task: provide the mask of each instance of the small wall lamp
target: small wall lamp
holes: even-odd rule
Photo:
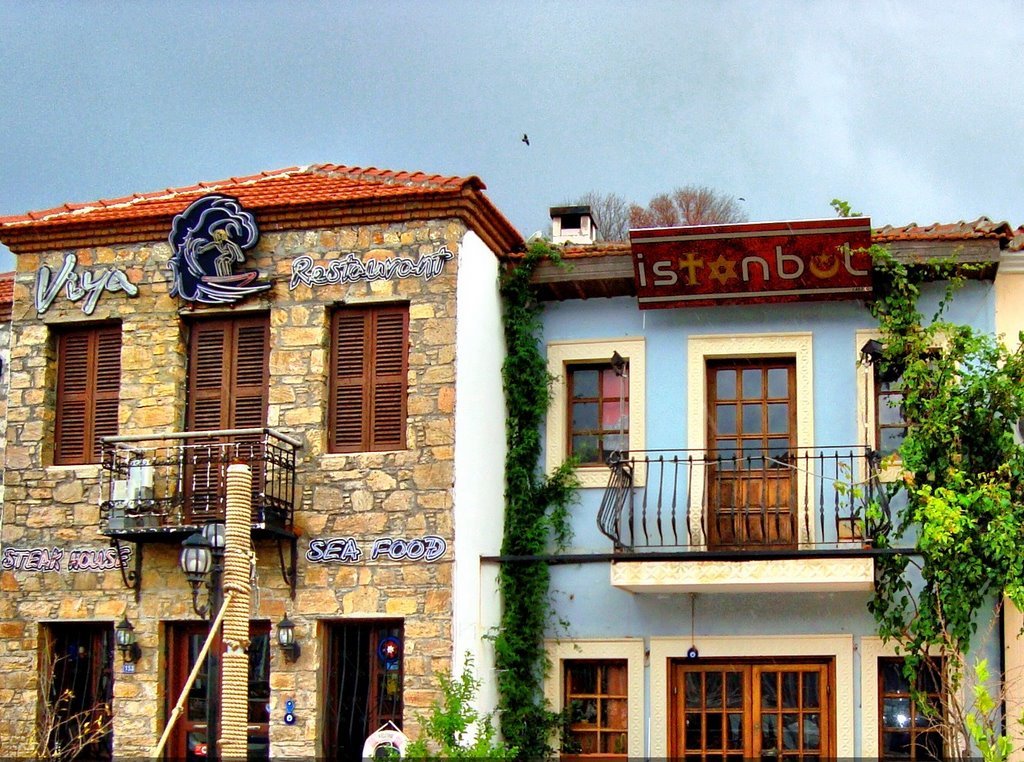
[[[133,626],[127,619],[125,614],[120,623],[118,623],[115,629],[115,640],[125,663],[135,663],[141,657],[141,649],[136,640]]]
[[[301,651],[300,645],[295,640],[295,624],[285,615],[283,619],[277,624],[277,640],[284,654],[286,662],[291,663],[296,661],[300,655]]]

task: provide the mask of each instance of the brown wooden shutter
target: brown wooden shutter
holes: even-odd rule
[[[100,437],[117,435],[120,380],[121,333],[119,326],[103,326],[61,333],[58,339],[57,399],[54,462],[59,465],[94,463],[100,460]]]
[[[336,452],[375,451],[405,448],[408,309],[402,306],[337,310],[332,319],[331,402],[329,419],[330,449]]]
[[[407,311],[402,309],[377,310],[372,383],[372,437],[369,450],[399,449],[404,447],[406,408],[406,373]]]
[[[265,315],[260,317],[200,321],[192,324],[190,346],[189,401],[186,425],[189,431],[212,431],[243,428],[261,428],[265,426],[268,398],[269,321]],[[219,446],[227,438],[191,439],[193,445],[186,472],[186,500],[191,514],[198,521],[221,517],[225,490],[224,452]],[[255,435],[242,438],[234,437],[229,440],[236,443],[245,440],[237,454],[252,465],[254,506],[262,489],[262,457],[259,453],[261,436]]]

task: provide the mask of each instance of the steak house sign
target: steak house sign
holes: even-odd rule
[[[674,228],[631,230],[630,236],[638,301],[641,309],[740,304],[775,303],[791,301],[864,298],[871,290],[870,256],[865,250],[871,243],[870,218],[841,218],[837,219],[710,225]]]

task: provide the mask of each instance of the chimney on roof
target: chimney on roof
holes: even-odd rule
[[[596,219],[593,215],[589,205],[554,207],[550,208],[550,215],[552,223],[552,243],[557,245],[569,243],[574,244],[593,244],[599,240],[599,233]]]

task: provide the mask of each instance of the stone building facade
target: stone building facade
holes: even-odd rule
[[[458,667],[467,651],[486,667],[479,636],[496,620],[495,592],[475,559],[500,547],[504,447],[500,365],[503,353],[497,282],[499,257],[522,245],[522,239],[485,196],[480,180],[320,165],[0,219],[0,238],[17,256],[13,311],[0,597],[0,707],[23,706],[39,692],[41,653],[70,658],[96,653],[87,677],[96,700],[112,698],[112,732],[94,749],[120,757],[150,755],[206,631],[178,562],[182,539],[220,517],[221,456],[250,461],[257,478],[253,514],[254,587],[250,632],[250,752],[252,756],[358,758],[365,735],[389,721],[409,732],[437,694],[437,673]],[[230,224],[193,251],[228,253],[230,287],[219,290],[222,264],[190,282],[186,249],[198,233],[175,217],[215,197],[226,197],[258,227],[258,241],[237,239]],[[96,386],[120,364],[113,390],[115,417],[104,413],[100,390],[86,403],[85,454],[74,455],[72,340],[94,328],[101,348],[81,370]],[[171,756],[204,758],[206,702],[197,686],[167,747]],[[31,710],[0,715],[3,756],[30,755],[40,724]],[[114,652],[114,626],[124,617],[132,624],[141,655],[134,663]],[[294,659],[277,645],[278,621],[291,620],[301,651]],[[237,432],[199,439],[183,433],[200,429]],[[222,328],[228,338],[208,359],[203,336],[220,343]],[[212,361],[221,375],[204,386],[202,373]],[[209,419],[204,405],[215,397],[226,406]],[[103,355],[103,330],[113,331],[113,350]],[[171,226],[189,240],[177,252]],[[125,468],[124,452],[144,456]]]

